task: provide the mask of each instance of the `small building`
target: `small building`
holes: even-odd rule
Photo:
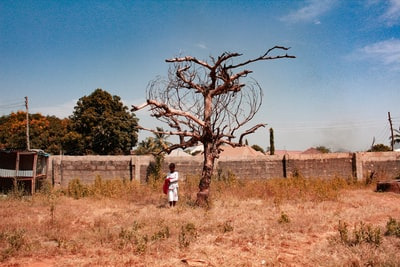
[[[0,150],[0,192],[5,193],[16,187],[22,187],[24,190],[33,194],[40,183],[46,178],[49,154],[48,154],[41,150],[31,150],[27,151],[11,150]]]

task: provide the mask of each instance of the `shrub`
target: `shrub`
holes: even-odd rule
[[[9,232],[0,232],[0,244],[2,248],[1,251],[0,260],[2,261],[13,255],[28,245],[25,235],[25,230],[21,230],[17,229]]]
[[[379,227],[374,227],[370,224],[366,225],[365,223],[361,222],[357,225],[355,225],[353,229],[353,234],[351,238],[349,235],[348,227],[347,223],[339,221],[339,225],[338,229],[340,237],[342,243],[348,246],[354,246],[359,245],[362,243],[366,243],[374,245],[377,247],[382,243],[381,231]]]
[[[162,239],[166,239],[170,237],[170,233],[169,228],[168,226],[164,226],[164,227],[152,235],[151,239],[152,241],[156,241]]]
[[[400,238],[400,222],[398,222],[394,219],[391,217],[390,216],[389,220],[386,225],[386,230],[385,235],[389,236],[393,235]]]
[[[225,221],[222,226],[222,231],[223,233],[232,232],[234,228],[233,227],[231,221]]]
[[[83,184],[82,183],[79,178],[75,178],[77,179],[73,179],[69,182],[67,190],[68,196],[70,196],[76,199],[79,199],[88,196],[89,194],[88,186],[87,186]]]
[[[281,213],[279,220],[278,218],[278,223],[282,224],[283,223],[289,223],[290,221],[289,217],[286,213],[282,212]]]
[[[187,224],[181,227],[181,230],[179,234],[179,244],[181,248],[184,248],[189,246],[191,242],[192,242],[196,240],[198,235],[195,225],[192,223],[187,223]]]

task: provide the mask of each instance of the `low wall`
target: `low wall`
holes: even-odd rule
[[[368,177],[380,180],[393,179],[400,174],[400,152],[369,152],[367,153],[337,153],[298,155],[251,156],[221,157],[216,161],[214,175],[227,175],[231,172],[240,179],[263,179],[295,176],[300,175],[307,177],[331,178],[338,177],[364,179]],[[65,188],[71,179],[78,178],[85,183],[92,183],[99,175],[104,179],[119,179],[145,181],[149,165],[154,159],[150,156],[51,156],[49,161],[48,176],[54,184]],[[203,160],[202,156],[188,157],[174,157],[166,156],[162,170],[168,173],[168,164],[173,161],[183,180],[189,175],[201,175]]]

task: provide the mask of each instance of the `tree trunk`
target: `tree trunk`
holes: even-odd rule
[[[204,161],[203,165],[202,176],[199,185],[199,191],[197,194],[197,199],[196,201],[197,205],[202,206],[208,206],[209,202],[209,191],[210,187],[211,179],[213,172],[215,157],[215,152],[213,148],[213,144],[211,143],[205,143],[204,146]]]

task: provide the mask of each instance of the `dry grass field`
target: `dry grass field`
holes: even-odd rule
[[[180,183],[180,200],[176,208],[169,208],[158,181],[143,186],[135,182],[103,181],[99,178],[93,186],[85,186],[76,181],[66,190],[46,190],[32,197],[23,197],[18,192],[0,198],[0,266],[226,266],[400,266],[400,195],[391,193],[376,193],[373,184],[350,183],[343,179],[325,180],[297,178],[287,179],[273,179],[266,181],[237,181],[234,177],[212,182],[212,200],[208,209],[194,206],[197,178],[191,177]]]

